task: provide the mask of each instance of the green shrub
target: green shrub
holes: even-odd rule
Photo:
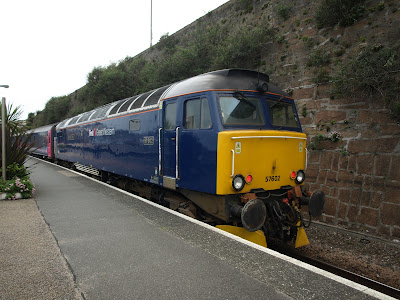
[[[313,38],[311,38],[307,36],[303,36],[303,38],[302,39],[306,47],[310,49],[314,47],[316,44],[315,39]]]
[[[160,50],[161,50],[165,51],[169,53],[173,53],[176,49],[176,47],[179,41],[178,40],[175,36],[169,36],[169,34],[167,33],[161,36],[159,41],[156,45],[156,47]]]
[[[381,11],[383,10],[385,6],[383,2],[380,2],[377,6],[378,10]]]
[[[315,16],[318,28],[338,25],[343,26],[349,26],[353,24],[363,16],[366,9],[364,5],[365,0],[321,0],[318,5]]]
[[[249,27],[240,28],[219,45],[216,51],[217,57],[216,55],[214,66],[215,69],[236,67],[241,68],[253,68],[259,65],[263,54],[263,50],[267,42],[273,39],[270,29],[266,27],[254,26],[247,26]]]
[[[325,66],[329,64],[330,62],[329,52],[326,51],[322,49],[317,49],[317,50],[310,54],[309,57],[307,64],[308,67],[316,67]]]
[[[293,6],[294,5],[279,5],[277,8],[277,12],[280,17],[285,21],[290,17],[290,11],[292,10]]]
[[[243,11],[245,14],[250,13],[253,11],[253,1],[251,0],[236,0],[235,7],[236,11]]]
[[[28,176],[29,174],[28,170],[23,166],[25,165],[21,165],[15,162],[14,162],[6,166],[6,174],[7,180],[10,180],[15,178],[18,177],[20,178]],[[0,168],[0,175],[2,172],[2,168]]]
[[[339,69],[333,77],[334,87],[333,91],[335,96],[350,98],[383,99],[388,103],[396,119],[400,120],[400,82],[399,78],[400,62],[398,55],[398,50],[390,48],[385,49],[374,46],[363,50],[356,58],[349,59],[347,64],[341,65]]]
[[[314,83],[318,84],[327,83],[331,80],[330,73],[329,71],[323,68],[318,68],[318,69],[314,71],[314,76],[312,79]]]

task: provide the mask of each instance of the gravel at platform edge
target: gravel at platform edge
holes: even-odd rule
[[[311,258],[317,259],[341,268],[366,277],[390,286],[400,289],[400,241],[396,242],[379,237],[376,237],[360,232],[344,230],[338,227],[330,227],[313,224],[306,230],[310,243],[309,245],[295,249],[295,253],[301,254]],[[291,246],[287,245],[285,248]]]

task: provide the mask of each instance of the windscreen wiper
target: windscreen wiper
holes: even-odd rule
[[[272,105],[271,106],[270,108],[272,108],[277,104],[281,102],[285,97],[283,96],[281,96],[279,100]]]
[[[255,109],[256,108],[254,104],[240,91],[235,91],[233,95],[235,98],[241,101],[243,101],[251,106]]]

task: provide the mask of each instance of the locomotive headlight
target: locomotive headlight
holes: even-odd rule
[[[297,174],[295,180],[296,183],[299,184],[303,183],[305,179],[305,172],[303,170],[299,170],[298,172],[297,170]]]
[[[245,181],[243,176],[239,174],[240,175],[237,175],[233,178],[232,183],[233,189],[236,191],[241,191],[243,188],[245,184]]]

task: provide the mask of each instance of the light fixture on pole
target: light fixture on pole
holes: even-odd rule
[[[5,137],[6,131],[6,125],[5,127],[6,121],[6,100],[4,96],[2,99],[1,113],[2,123],[2,178],[4,183],[6,180],[6,141]],[[0,87],[9,88],[9,86],[7,85],[0,85]]]
[[[151,11],[150,24],[151,22],[150,27],[150,47],[152,47],[152,38],[153,40],[152,31],[152,0],[151,1]]]

